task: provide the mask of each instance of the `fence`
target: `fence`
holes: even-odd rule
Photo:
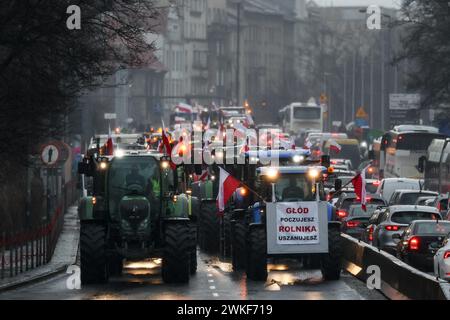
[[[29,228],[25,228],[17,230],[3,231],[0,235],[0,279],[4,279],[8,277],[12,277],[48,263],[51,259],[64,223],[64,215],[70,205],[76,201],[78,195],[76,189],[76,185],[75,181],[70,181],[60,187],[61,192],[52,200],[48,200],[48,206],[47,210],[52,210],[49,215],[47,222]],[[48,193],[47,198],[52,198]]]

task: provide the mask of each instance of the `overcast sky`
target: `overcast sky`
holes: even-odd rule
[[[402,0],[315,0],[315,1],[318,5],[325,6],[368,6],[372,4],[380,5],[381,6],[395,8],[399,8]]]

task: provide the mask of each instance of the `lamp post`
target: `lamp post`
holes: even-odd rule
[[[236,30],[237,34],[236,39],[236,77],[235,84],[236,104],[239,105],[240,101],[240,56],[241,46],[240,48],[241,43],[240,39],[241,27],[241,15],[242,5],[245,0],[237,0],[233,1],[236,5],[237,21]]]
[[[438,183],[438,191],[440,195],[441,193],[441,186],[442,180],[441,176],[442,168],[442,163],[444,152],[449,142],[450,142],[450,138],[446,138],[443,145],[440,156],[439,163]]]

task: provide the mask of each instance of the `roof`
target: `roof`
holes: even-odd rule
[[[393,132],[399,132],[397,133],[403,132],[401,133],[406,132],[410,133],[413,132],[422,132],[435,133],[439,133],[439,129],[435,127],[430,126],[418,125],[399,125],[394,127]]]
[[[257,172],[262,175],[266,175],[270,171],[276,170],[278,173],[283,174],[302,174],[314,169],[320,170],[323,174],[327,172],[327,168],[322,166],[295,166],[277,167],[273,166],[271,167],[263,167],[257,168]]]
[[[385,178],[381,181],[388,182],[411,182],[418,183],[422,180],[411,178],[399,178],[393,177],[391,178]]]
[[[438,195],[438,193],[433,191],[425,190],[420,190],[402,189],[398,189],[394,191],[396,192],[394,193],[423,193],[425,195]]]
[[[437,208],[428,206],[412,205],[392,205],[394,206],[390,206],[389,209],[391,213],[409,211],[419,211],[426,212],[435,213],[439,214],[439,210]]]

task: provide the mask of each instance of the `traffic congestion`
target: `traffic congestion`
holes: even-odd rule
[[[321,307],[296,305],[299,300],[450,300],[450,36],[450,1],[444,0],[39,0],[0,0],[0,300],[147,300],[146,312],[179,318],[240,317],[281,318],[281,311],[290,311],[289,317],[317,317]],[[359,313],[339,305],[340,314],[367,316],[372,306]],[[52,308],[38,307],[35,315],[54,313]]]

